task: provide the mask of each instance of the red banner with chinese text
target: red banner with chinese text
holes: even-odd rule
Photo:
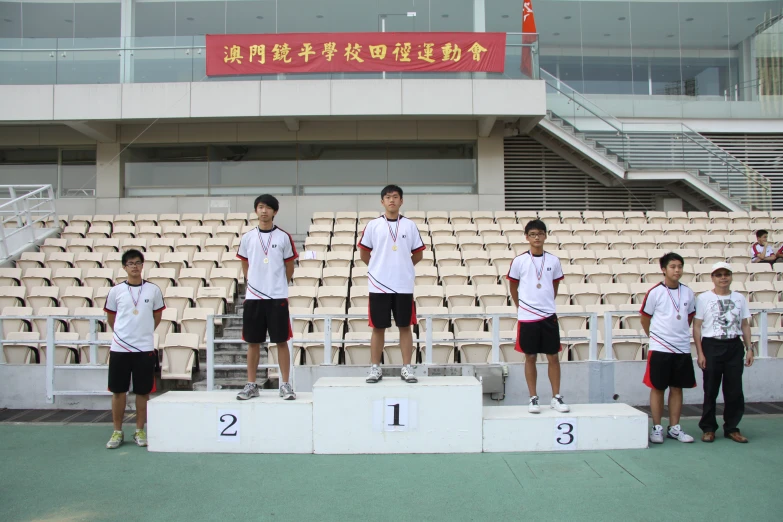
[[[502,33],[439,32],[417,33],[375,33],[297,33],[250,35],[206,35],[206,76],[251,75],[287,73],[381,72],[503,72],[504,66],[506,34]]]

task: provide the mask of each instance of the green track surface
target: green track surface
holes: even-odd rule
[[[741,429],[752,441],[742,446],[720,436],[714,444],[685,444],[672,440],[646,450],[558,453],[367,456],[172,454],[151,453],[130,443],[133,426],[125,426],[126,443],[115,451],[103,448],[112,431],[105,426],[0,425],[0,521],[222,521],[251,520],[311,521],[387,520],[394,521],[528,520],[543,521],[666,521],[778,521],[783,519],[783,417],[744,418]],[[693,436],[700,436],[695,420],[687,419],[682,424]]]

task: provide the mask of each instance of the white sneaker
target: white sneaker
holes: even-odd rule
[[[660,425],[656,425],[652,427],[649,439],[651,443],[660,444],[664,443],[663,432],[663,427]]]
[[[540,413],[540,409],[539,400],[538,396],[532,396],[530,399],[529,403],[528,410],[530,413]]]
[[[374,364],[371,368],[370,372],[366,380],[367,383],[376,383],[383,378],[382,371],[379,366]]]
[[[667,438],[675,439],[681,442],[686,443],[690,443],[694,442],[694,438],[684,432],[679,424],[674,426],[670,426],[667,431]]]
[[[557,394],[553,397],[550,404],[550,407],[555,410],[562,413],[569,412],[570,410],[569,406],[564,402],[562,395]]]
[[[402,367],[400,376],[402,380],[406,381],[408,383],[418,383],[417,379],[414,374],[411,365],[406,365]]]
[[[279,396],[286,400],[296,400],[296,395],[290,383],[284,382],[281,386],[279,390]]]

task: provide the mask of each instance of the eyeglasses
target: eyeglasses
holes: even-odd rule
[[[718,278],[729,277],[733,276],[731,272],[715,272],[717,273],[713,273],[712,276]]]
[[[137,267],[141,267],[143,266],[143,262],[130,262],[132,263],[128,263],[124,266],[131,268]]]
[[[540,238],[544,238],[546,237],[546,233],[528,233],[527,236],[534,239]]]

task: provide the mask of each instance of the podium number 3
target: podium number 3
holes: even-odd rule
[[[567,422],[563,422],[557,425],[557,430],[562,434],[556,438],[557,443],[563,445],[569,445],[573,443],[575,438],[573,434],[574,428],[573,424]]]
[[[237,423],[237,417],[232,414],[222,414],[219,419],[221,423],[231,422],[221,431],[220,435],[223,436],[233,437],[237,436],[237,431],[236,429],[231,432],[227,431],[231,428]]]

